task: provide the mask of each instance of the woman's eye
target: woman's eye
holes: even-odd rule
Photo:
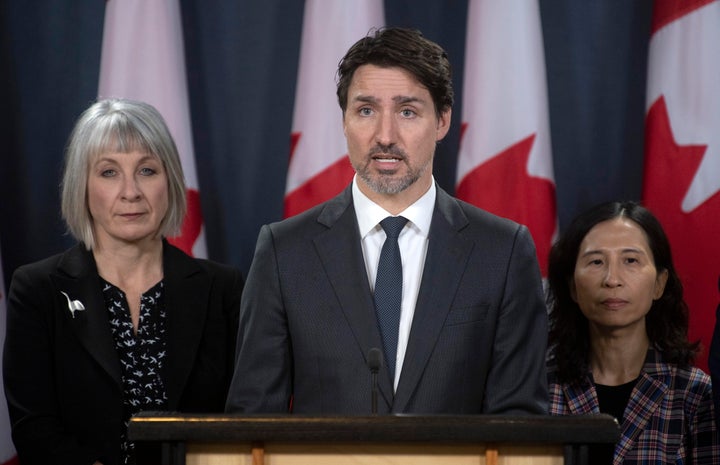
[[[140,174],[144,176],[148,176],[156,174],[157,171],[155,169],[146,167],[140,169]]]
[[[111,177],[115,175],[116,174],[115,170],[111,169],[105,169],[107,170],[102,170],[100,174],[103,177]]]

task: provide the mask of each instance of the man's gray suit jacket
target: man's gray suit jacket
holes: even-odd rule
[[[395,394],[387,369],[378,374],[378,413],[465,414],[546,414],[548,401],[545,363],[547,316],[534,244],[527,228],[460,201],[438,188],[424,269],[401,376]],[[350,186],[342,194],[302,214],[262,227],[242,299],[235,370],[226,407],[228,412],[365,415],[371,412],[371,374],[366,362],[369,350],[382,346],[364,261]]]

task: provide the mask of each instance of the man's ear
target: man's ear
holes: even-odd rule
[[[442,112],[438,118],[436,137],[436,142],[442,140],[447,134],[450,127],[452,110],[453,109],[449,108]]]

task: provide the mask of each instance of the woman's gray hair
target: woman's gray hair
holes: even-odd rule
[[[61,189],[61,211],[69,232],[90,251],[95,245],[93,222],[89,209],[87,192],[88,178],[91,164],[100,155],[111,153],[128,153],[136,151],[157,156],[162,163],[167,175],[168,185],[168,210],[161,223],[159,232],[163,236],[172,236],[179,233],[187,208],[185,193],[185,183],[181,163],[175,143],[163,118],[155,108],[147,103],[125,99],[104,99],[96,102],[82,113],[75,125],[67,145]]]

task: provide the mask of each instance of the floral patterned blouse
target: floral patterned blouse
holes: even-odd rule
[[[163,299],[163,282],[161,281],[144,293],[141,297],[138,330],[135,334],[125,293],[117,287],[101,279],[105,303],[110,315],[110,324],[122,370],[123,395],[125,428],[121,439],[123,463],[127,465],[134,463],[134,444],[127,440],[127,426],[132,415],[145,410],[165,410],[167,403],[167,397],[162,375],[167,354],[166,345],[166,311]]]

